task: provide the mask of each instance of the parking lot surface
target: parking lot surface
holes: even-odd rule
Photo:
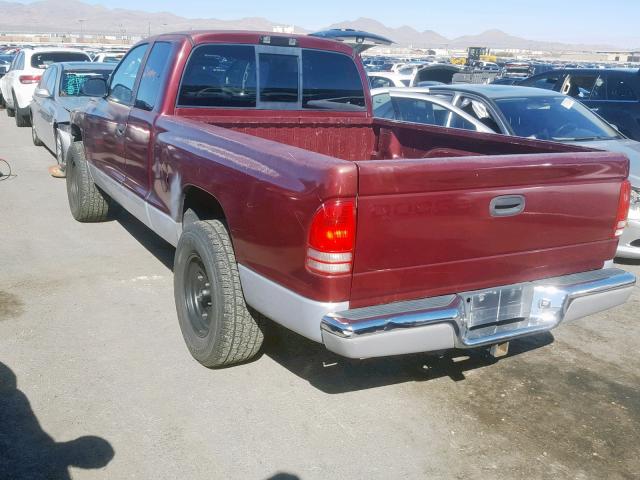
[[[79,224],[69,214],[64,180],[51,179],[46,170],[55,160],[45,149],[32,146],[29,128],[18,129],[2,110],[0,114],[0,157],[10,162],[15,176],[0,183],[0,478],[152,479],[303,479],[474,478],[623,479],[640,478],[640,294],[638,288],[625,306],[564,326],[550,334],[511,343],[510,356],[495,362],[485,355],[435,357],[423,355],[349,362],[298,336],[274,327],[275,332],[257,361],[226,369],[208,370],[192,360],[181,337],[173,301],[172,272],[173,249],[126,213],[102,224]],[[640,275],[638,263],[621,266]]]

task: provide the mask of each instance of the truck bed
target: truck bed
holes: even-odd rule
[[[349,301],[356,307],[432,296],[597,269],[614,256],[617,240],[611,235],[621,185],[629,166],[622,156],[560,144],[374,119],[346,119],[302,117],[214,116],[192,115],[159,122],[158,126],[171,132],[158,136],[159,144],[167,143],[173,158],[193,158],[188,162],[198,166],[198,179],[182,179],[205,190],[222,192],[217,197],[229,218],[239,263],[309,298],[325,301]],[[309,221],[320,202],[337,198],[357,198],[357,233],[352,274],[321,277],[303,269]],[[492,198],[505,195],[525,195],[528,206],[523,214],[507,218],[493,218],[488,209]],[[188,173],[186,165],[175,169]],[[238,195],[246,200],[238,206]],[[270,220],[277,211],[278,222]]]
[[[187,118],[239,132],[344,160],[355,161],[403,158],[420,158],[453,157],[469,155],[497,155],[552,152],[570,152],[587,151],[581,147],[509,137],[424,125],[417,125],[380,119],[325,116],[297,116],[283,115],[278,117],[257,115],[253,111],[250,116],[200,115],[181,115]]]

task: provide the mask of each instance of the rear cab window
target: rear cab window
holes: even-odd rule
[[[271,109],[360,110],[366,110],[364,90],[359,72],[352,58],[346,55],[338,53],[298,48],[245,45],[205,44],[195,48],[186,65],[178,96],[178,107],[248,108]]]
[[[32,54],[31,58],[31,67],[39,69],[45,69],[50,65],[54,63],[80,61],[90,61],[89,57],[85,54],[81,52],[40,52]]]

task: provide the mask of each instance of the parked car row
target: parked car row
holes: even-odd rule
[[[15,117],[16,125],[20,127],[31,126],[33,143],[38,146],[44,146],[54,155],[59,166],[64,170],[66,154],[70,143],[69,120],[72,109],[82,108],[91,98],[91,92],[85,92],[83,87],[88,79],[98,77],[106,80],[116,64],[92,62],[89,53],[76,49],[43,47],[41,48],[22,48],[12,59],[7,72],[0,80],[0,99],[9,117]]]

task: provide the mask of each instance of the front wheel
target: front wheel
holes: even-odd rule
[[[220,367],[249,360],[257,354],[263,342],[262,325],[258,314],[253,315],[245,303],[234,253],[229,235],[223,223],[217,220],[191,222],[186,225],[177,246],[174,267],[174,293],[180,328],[189,351],[196,360],[207,367]]]
[[[63,147],[62,138],[57,128],[54,131],[55,150],[55,154],[58,165],[64,169],[65,165],[64,151]]]
[[[34,124],[33,120],[33,118],[31,122],[32,126],[32,141],[35,146],[43,146],[43,142],[42,142],[37,134]]]
[[[66,183],[69,206],[73,217],[80,222],[99,222],[107,220],[111,212],[115,206],[112,200],[95,185],[89,171],[89,167],[85,157],[84,150],[82,142],[75,142],[70,146],[69,153],[69,161],[66,171]]]

